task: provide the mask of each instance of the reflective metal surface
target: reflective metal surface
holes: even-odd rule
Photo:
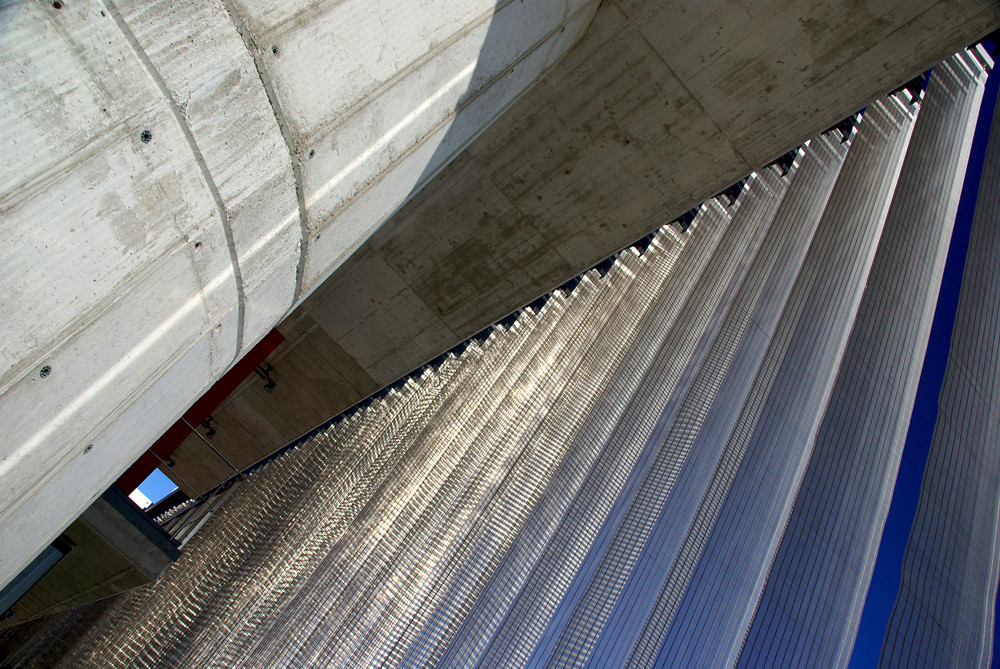
[[[643,252],[626,249],[603,276],[597,270],[463,350],[247,477],[186,530],[184,555],[154,583],[113,603],[63,659],[64,666],[210,667],[393,666],[843,666],[850,650],[909,415],[966,154],[986,64],[964,53],[936,69],[921,112],[903,93],[870,104],[852,135],[821,134],[801,149],[787,174],[772,166],[750,176],[734,204],[720,197],[703,205],[689,229],[665,226]]]
[[[990,667],[997,582],[1000,571],[1000,433],[1000,339],[996,319],[1000,309],[1000,188],[1000,116],[995,113],[981,179],[945,377],[938,403],[938,416],[929,452],[917,510],[904,557],[901,583],[883,643],[880,667],[936,666]],[[953,76],[967,76],[956,63]]]

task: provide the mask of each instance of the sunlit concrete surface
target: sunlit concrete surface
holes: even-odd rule
[[[3,324],[0,333],[0,411],[5,425],[0,466],[0,583],[4,583],[79,513],[178,415],[412,193],[579,39],[591,21],[596,2],[412,2],[403,7],[390,2],[108,2],[72,0],[65,2],[14,2],[0,7],[0,145],[6,158],[0,171]]]

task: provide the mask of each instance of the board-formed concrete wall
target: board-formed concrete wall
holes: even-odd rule
[[[0,449],[0,585],[4,584],[75,517],[216,379],[408,198],[578,41],[591,21],[597,0],[522,3],[505,0],[320,2],[236,0],[68,0],[5,3],[0,9],[0,146],[5,158],[0,169],[0,409],[5,430]]]

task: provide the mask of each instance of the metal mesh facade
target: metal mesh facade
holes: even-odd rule
[[[63,659],[64,665],[164,667],[391,666],[844,666],[850,653],[911,410],[987,65],[981,57],[965,51],[935,69],[922,105],[897,94],[869,105],[854,132],[822,134],[803,146],[787,174],[772,166],[752,175],[733,204],[719,197],[703,205],[688,230],[665,226],[644,251],[625,250],[605,274],[594,271],[502,326],[247,477],[186,545],[183,557],[153,583],[122,597],[104,611]],[[982,542],[996,550],[995,508],[991,535]]]
[[[805,476],[740,661],[740,666],[844,666],[849,659],[895,480],[924,357],[982,93],[982,68],[963,54],[936,66],[916,121],[885,226],[834,389]]]
[[[887,667],[935,666],[990,667],[1000,551],[1000,363],[1000,329],[996,320],[1000,311],[1000,115],[995,114],[984,164],[945,377],[939,400],[939,410],[922,483],[918,507],[904,557],[901,583],[883,645],[880,665]]]

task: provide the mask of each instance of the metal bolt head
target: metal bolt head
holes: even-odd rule
[[[46,378],[51,372],[51,367],[47,365],[46,365],[41,368],[39,372],[39,376],[42,378]]]

